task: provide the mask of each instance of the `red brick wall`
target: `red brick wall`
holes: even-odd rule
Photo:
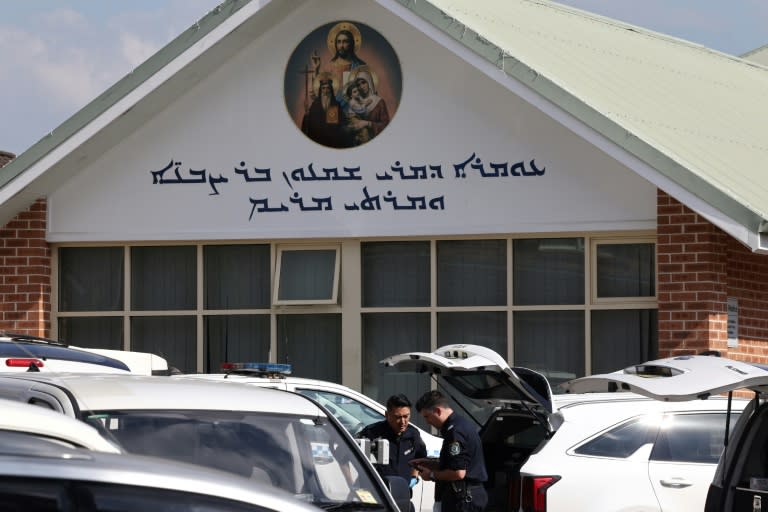
[[[768,255],[754,254],[750,249],[660,190],[657,194],[659,334],[659,357],[697,353],[708,349],[721,351],[722,355],[737,359],[768,363]],[[727,297],[734,297],[738,299],[739,347],[727,348]]]
[[[48,336],[50,332],[51,290],[51,250],[45,239],[46,223],[46,203],[44,199],[40,199],[5,225],[0,231],[0,330],[42,336]]]

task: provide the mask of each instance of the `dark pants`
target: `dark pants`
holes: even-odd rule
[[[441,505],[441,512],[483,512],[488,504],[488,496],[485,488],[481,485],[473,485],[468,487],[468,494],[471,499],[469,502],[461,496],[448,490],[442,494]]]

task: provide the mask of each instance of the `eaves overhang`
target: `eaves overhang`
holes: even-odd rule
[[[501,42],[489,39],[482,26],[440,9],[441,1],[415,0],[376,0],[382,5],[392,10],[408,11],[408,21],[423,20],[422,27],[441,34],[498,72],[493,78],[513,91],[525,88],[550,106],[548,114],[556,110],[580,126],[580,134],[658,187],[676,198],[755,251],[768,252],[768,211],[762,213],[759,206],[699,173],[687,162],[612,118],[606,112],[570,91],[563,79],[559,82],[541,71],[535,60],[527,61],[517,56]],[[6,166],[0,170],[0,225],[4,223],[26,204],[45,194],[67,177],[62,168],[72,170],[87,157],[86,143],[100,138],[98,148],[103,150],[116,142],[121,132],[135,128],[154,104],[145,100],[154,93],[158,106],[174,92],[172,88],[164,96],[155,94],[187,65],[207,59],[211,67],[213,48],[229,38],[228,52],[245,42],[248,36],[268,26],[271,18],[264,11],[285,14],[305,0],[226,0],[154,55]],[[251,17],[258,20],[246,34],[234,38],[229,34]],[[529,0],[530,5],[549,6],[554,4],[541,0]]]
[[[523,84],[534,92],[596,133],[601,138],[613,144],[626,154],[624,158],[618,157],[622,162],[652,183],[679,200],[755,252],[768,253],[768,216],[759,213],[721,188],[694,172],[672,156],[655,145],[643,139],[569,91],[564,87],[538,71],[534,65],[519,59],[501,45],[485,36],[482,31],[455,13],[449,14],[428,0],[396,0],[404,7],[495,67],[508,78]]]

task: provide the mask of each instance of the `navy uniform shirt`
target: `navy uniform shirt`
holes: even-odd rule
[[[396,435],[385,419],[379,422],[369,425],[359,432],[355,437],[373,440],[383,438],[389,441],[390,452],[389,457],[390,462],[388,466],[375,465],[382,475],[397,475],[409,480],[413,468],[407,463],[412,459],[426,457],[426,446],[422,439],[418,430],[410,424],[402,434]]]
[[[446,420],[441,429],[443,440],[439,461],[439,469],[466,470],[465,480],[471,485],[488,481],[481,441],[476,427],[470,421],[454,412]]]

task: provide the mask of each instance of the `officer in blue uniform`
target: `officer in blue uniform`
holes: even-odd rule
[[[434,465],[426,461],[416,461],[420,476],[425,480],[433,480],[436,484],[436,492],[435,501],[441,503],[441,512],[483,512],[487,506],[488,496],[483,484],[488,481],[481,441],[476,428],[470,421],[453,411],[446,397],[437,390],[426,392],[417,402],[415,407],[428,423],[440,430],[443,442],[438,463]]]
[[[369,425],[357,434],[357,438],[366,438],[372,441],[382,438],[389,440],[389,466],[376,465],[377,469],[382,476],[395,475],[403,477],[409,484],[412,489],[418,481],[418,471],[409,464],[413,459],[426,457],[426,446],[417,429],[409,424],[412,404],[405,395],[399,394],[390,397],[386,403],[385,420]]]

